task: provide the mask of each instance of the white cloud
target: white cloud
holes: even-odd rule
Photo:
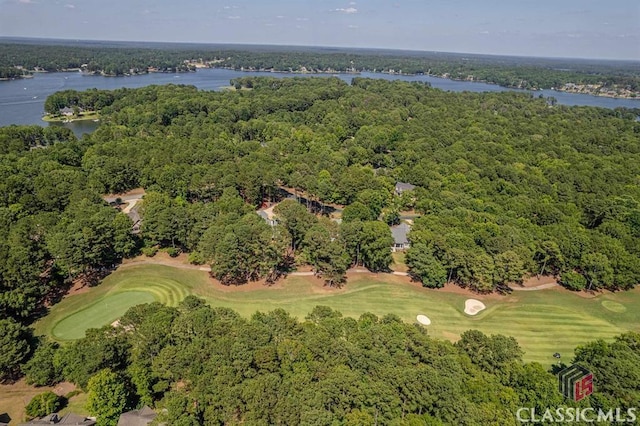
[[[65,8],[74,9],[75,7],[75,5],[73,4],[65,4],[64,6]]]
[[[232,16],[228,16],[227,18],[233,20],[237,20],[241,19],[241,17],[236,15]]]
[[[299,17],[295,19],[297,20],[296,21],[302,22],[309,21],[309,18],[303,17]]]
[[[346,8],[338,8],[334,10],[337,12],[349,14],[354,14],[358,12],[359,11],[355,8],[353,7],[350,7]]]
[[[348,25],[348,28],[351,29],[357,29],[360,28],[356,25]]]
[[[18,0],[18,3],[23,4],[35,4],[37,3],[32,0]]]

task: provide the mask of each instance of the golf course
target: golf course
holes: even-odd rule
[[[161,265],[142,264],[122,266],[97,286],[68,296],[58,304],[51,308],[50,313],[36,324],[36,332],[63,341],[81,338],[87,329],[111,324],[132,306],[156,301],[175,306],[187,295],[194,294],[207,300],[211,305],[232,308],[247,318],[256,311],[266,311],[281,308],[302,319],[317,305],[327,305],[347,316],[357,317],[363,313],[370,312],[380,316],[391,313],[397,315],[405,321],[415,323],[417,314],[427,315],[431,322],[426,328],[433,337],[454,340],[465,330],[477,329],[487,334],[502,334],[515,337],[525,351],[524,359],[548,365],[558,361],[552,357],[557,351],[566,362],[572,358],[575,346],[597,339],[609,339],[627,330],[640,331],[640,291],[605,293],[592,297],[586,297],[557,287],[538,291],[516,292],[506,296],[491,295],[487,296],[475,295],[487,308],[473,316],[464,313],[465,302],[470,296],[459,291],[433,290],[423,288],[403,277],[386,274],[351,274],[346,285],[339,290],[323,287],[321,280],[311,276],[291,276],[270,287],[255,283],[238,287],[225,287],[210,279],[207,272]]]

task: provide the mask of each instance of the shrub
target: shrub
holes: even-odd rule
[[[176,257],[181,253],[180,249],[172,247],[168,248],[166,250],[170,257]]]
[[[188,259],[189,263],[197,265],[201,265],[205,263],[204,259],[200,252],[196,251],[189,253]]]
[[[42,417],[58,411],[61,407],[61,398],[53,392],[50,391],[34,396],[25,409],[28,416],[33,417]]]
[[[152,257],[156,255],[158,251],[158,248],[156,247],[144,247],[142,250],[142,252],[145,256],[150,257]]]
[[[571,271],[564,273],[561,277],[560,284],[569,289],[575,291],[580,291],[584,289],[587,283],[586,278],[582,275],[575,272]]]

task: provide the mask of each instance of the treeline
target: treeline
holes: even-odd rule
[[[66,290],[71,280],[78,276],[90,276],[107,268],[137,250],[137,242],[131,234],[131,220],[106,204],[97,193],[86,185],[86,173],[82,168],[82,158],[87,146],[77,140],[70,130],[62,127],[11,126],[0,128],[0,314],[4,326],[28,332],[24,327],[44,312],[45,305],[55,303]],[[12,371],[7,368],[6,373],[11,376]]]
[[[431,339],[423,327],[404,323],[393,314],[380,318],[368,313],[355,320],[327,307],[318,306],[301,322],[282,310],[255,314],[247,320],[228,308],[213,308],[191,295],[175,309],[156,303],[132,307],[120,320],[118,325],[89,330],[85,338],[61,346],[42,339],[31,359],[22,366],[28,384],[53,385],[66,379],[88,392],[88,408],[102,425],[116,425],[120,412],[145,405],[157,408],[159,422],[175,425],[225,424],[288,425],[300,424],[391,425],[516,425],[516,412],[522,407],[533,409],[541,416],[546,410],[562,406],[609,410],[619,408],[622,416],[640,403],[638,374],[640,337],[636,332],[620,335],[612,342],[594,341],[576,349],[573,361],[594,374],[594,395],[578,403],[565,399],[558,390],[558,378],[538,363],[522,363],[522,351],[514,338],[497,335],[487,336],[477,331],[465,331],[457,343]]]
[[[125,47],[69,45],[40,45],[34,44],[0,43],[0,49],[4,52],[0,62],[0,67],[12,67],[20,66],[27,70],[32,71],[36,69],[52,72],[83,68],[84,71],[92,73],[102,73],[108,75],[121,75],[133,73],[147,73],[149,68],[153,68],[161,72],[181,72],[192,71],[192,68],[185,64],[183,55],[187,52],[177,49],[171,50]]]
[[[19,65],[29,70],[39,68],[49,71],[56,71],[79,68],[85,64],[85,71],[113,75],[145,73],[150,67],[169,72],[193,70],[196,62],[213,67],[279,71],[358,72],[367,71],[446,76],[455,79],[474,79],[513,88],[532,89],[547,89],[560,87],[567,83],[582,84],[603,84],[607,87],[615,86],[635,91],[640,91],[640,78],[637,74],[637,64],[630,62],[570,60],[564,59],[507,57],[433,52],[408,52],[326,49],[309,48],[305,49],[277,47],[247,47],[242,49],[211,45],[150,44],[146,47],[135,45],[84,42],[74,45],[53,44],[47,45],[16,43],[2,43],[0,47],[5,54],[0,59],[0,67],[10,68]],[[19,72],[14,68],[12,73]]]
[[[413,245],[406,257],[412,274],[427,286],[442,286],[448,279],[484,292],[520,280],[527,275],[557,274],[563,284],[572,289],[630,288],[639,282],[640,268],[638,185],[634,177],[638,172],[638,124],[632,113],[621,110],[551,106],[546,100],[515,93],[445,93],[420,84],[356,79],[351,87],[337,79],[270,79],[254,77],[235,81],[254,90],[215,94],[177,86],[140,89],[104,110],[111,123],[91,136],[96,143],[85,155],[89,184],[107,193],[140,186],[194,203],[216,201],[229,186],[255,208],[276,195],[280,186],[293,188],[309,200],[347,205],[344,216],[396,223],[400,211],[413,209],[421,214],[410,235]],[[411,182],[419,188],[400,198],[392,194],[395,181]],[[180,244],[189,252],[199,244]]]
[[[119,89],[112,92],[95,89],[91,89],[81,92],[71,90],[59,91],[47,97],[44,106],[45,112],[49,114],[59,114],[60,109],[77,107],[86,110],[93,111],[100,110],[112,104],[117,97],[126,96],[127,90],[123,89]]]
[[[14,67],[6,66],[0,66],[0,79],[10,79],[21,78],[27,74],[25,71]]]

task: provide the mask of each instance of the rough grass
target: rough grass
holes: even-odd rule
[[[414,322],[417,314],[426,314],[433,322],[428,328],[432,336],[454,340],[465,330],[478,329],[488,334],[503,334],[515,337],[525,351],[525,361],[538,361],[547,365],[554,362],[553,353],[559,352],[565,362],[572,358],[575,346],[597,338],[609,339],[626,330],[640,331],[640,291],[606,294],[593,298],[585,298],[562,289],[522,292],[504,297],[474,297],[483,301],[488,309],[471,318],[462,312],[467,295],[426,289],[407,282],[407,278],[388,275],[359,274],[350,276],[348,284],[341,290],[323,288],[319,280],[312,277],[291,277],[273,287],[251,285],[251,289],[240,287],[234,292],[213,282],[205,272],[154,265],[142,265],[119,269],[100,285],[86,293],[68,297],[53,308],[49,315],[37,324],[36,331],[62,340],[80,337],[86,328],[102,326],[114,321],[116,312],[123,312],[134,303],[139,293],[146,293],[154,299],[174,306],[188,294],[195,294],[206,299],[211,305],[229,307],[248,317],[254,312],[282,308],[302,319],[317,305],[326,305],[340,311],[347,316],[357,317],[367,311],[381,316],[388,313],[395,314],[409,322]],[[105,303],[120,305],[106,309]]]
[[[16,425],[22,422],[26,419],[25,407],[31,400],[34,396],[48,391],[52,391],[57,394],[64,395],[74,388],[73,384],[65,383],[60,384],[55,387],[35,387],[26,384],[24,378],[16,383],[0,385],[0,414],[7,414],[11,419],[10,425]],[[89,414],[84,407],[86,403],[86,394],[81,393],[69,399],[67,406],[60,410],[60,414],[66,414],[72,412],[81,415],[87,415]]]

